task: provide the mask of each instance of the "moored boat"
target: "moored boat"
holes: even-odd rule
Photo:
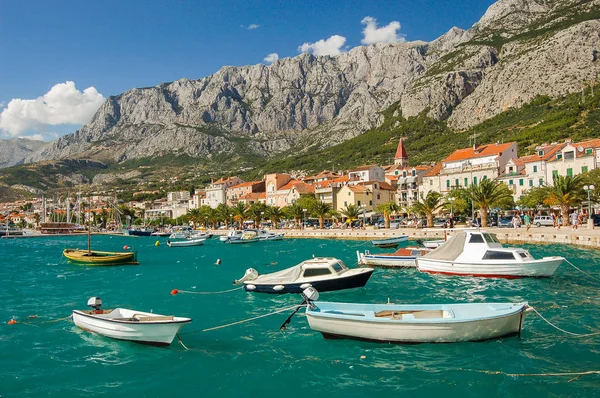
[[[386,239],[376,240],[371,241],[372,244],[377,247],[384,248],[393,248],[397,247],[399,243],[405,242],[409,240],[407,235],[402,235],[404,236],[399,236]]]
[[[92,250],[76,249],[64,249],[63,254],[70,262],[82,265],[135,265],[139,264],[137,261],[137,254],[135,251],[127,252],[113,252]]]
[[[172,240],[167,240],[167,245],[170,247],[182,247],[199,246],[204,244],[206,239],[205,237],[199,237],[197,238],[190,238],[182,240],[170,241]]]
[[[297,265],[277,272],[261,275],[255,270],[250,267],[241,279],[234,281],[234,284],[243,285],[245,291],[280,294],[285,293],[300,293],[310,285],[322,291],[330,291],[362,287],[366,284],[373,272],[372,268],[363,268],[349,269],[340,259],[329,257],[318,257],[303,261]]]
[[[74,324],[85,330],[115,339],[153,345],[166,346],[171,343],[181,328],[193,320],[190,318],[164,315],[121,308],[117,308],[113,310],[101,310],[102,301],[98,298],[93,297],[88,300],[88,306],[92,307],[92,310],[73,310],[72,315]]]
[[[246,231],[242,233],[242,235],[238,238],[240,239],[230,239],[226,242],[228,243],[235,244],[241,244],[258,242],[260,239],[258,235],[255,231]]]
[[[497,238],[495,234],[482,231],[458,231],[441,246],[427,254],[417,259],[417,268],[422,272],[468,276],[513,278],[528,277],[550,277],[565,259],[559,256],[545,257],[541,259],[534,259],[527,250],[519,248],[504,248]]]
[[[229,230],[227,234],[225,235],[221,235],[218,239],[222,242],[227,242],[231,240],[235,240],[240,239],[244,231],[240,230]]]
[[[358,264],[361,265],[397,268],[416,267],[416,259],[426,254],[431,250],[422,248],[407,247],[409,248],[401,248],[393,253],[386,253],[372,254],[368,249],[363,253],[357,252]]]
[[[267,230],[257,230],[257,234],[260,240],[281,240],[285,237],[283,233],[274,233]]]

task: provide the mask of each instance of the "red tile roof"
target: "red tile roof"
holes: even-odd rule
[[[560,150],[567,144],[565,143],[546,145],[535,150],[537,154],[520,157],[519,160],[524,163],[522,164],[540,161],[545,161],[549,160]],[[537,155],[541,149],[545,153],[541,156]]]
[[[441,170],[442,170],[443,164],[440,162],[430,168],[430,170],[426,172],[425,176],[428,177],[439,175]]]
[[[509,142],[502,144],[494,144],[480,145],[475,148],[471,147],[457,150],[442,161],[444,162],[450,162],[471,159],[475,158],[491,156],[500,154],[511,147],[516,142]]]
[[[351,170],[350,172],[362,171],[369,170],[375,167],[379,167],[377,165],[373,164],[369,165],[360,166]]]

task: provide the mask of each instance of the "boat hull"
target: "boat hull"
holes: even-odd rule
[[[386,256],[366,255],[362,254],[361,257],[361,265],[382,267],[383,268],[416,268],[416,261],[417,257],[411,256]]]
[[[192,240],[178,241],[167,241],[167,245],[170,247],[188,247],[199,246],[204,245],[206,239],[205,238],[201,238],[201,239]]]
[[[76,249],[65,249],[62,254],[72,263],[83,265],[96,265],[100,266],[105,265],[105,266],[118,265],[138,265],[136,252],[111,252],[97,251],[93,250],[91,251],[92,255],[90,257],[88,250]]]
[[[551,277],[564,259],[561,257],[553,257],[524,262],[516,262],[488,261],[480,263],[467,263],[437,260],[431,260],[421,256],[417,261],[417,267],[419,271],[428,273],[480,277],[516,278],[531,277]]]
[[[482,341],[520,334],[524,320],[526,304],[522,305],[509,313],[482,319],[464,320],[446,320],[418,319],[404,322],[400,320],[392,321],[356,316],[352,319],[336,317],[335,316],[307,310],[306,314],[309,325],[312,329],[321,333],[326,338],[344,338],[378,342],[397,343],[446,343],[470,341]]]
[[[128,230],[128,235],[133,236],[150,236],[152,235],[152,231],[148,231],[132,230]]]
[[[397,247],[399,243],[408,241],[408,236],[398,236],[400,237],[395,237],[387,239],[379,240],[375,240],[371,241],[372,244],[377,247],[384,248],[390,248]]]
[[[371,276],[374,270],[370,269],[364,269],[364,272],[358,273],[347,277],[343,277],[320,280],[298,282],[298,283],[264,284],[256,283],[249,281],[244,283],[244,290],[248,292],[268,293],[273,294],[298,293],[302,293],[308,284],[320,292],[341,290],[355,288],[364,287]],[[274,289],[279,286],[283,286],[283,289]],[[254,288],[249,287],[254,285]]]
[[[82,311],[74,310],[72,315],[74,324],[82,329],[115,339],[160,346],[169,346],[181,328],[192,320],[184,317],[182,321],[175,322],[163,323],[121,322],[97,318]]]
[[[254,238],[246,239],[241,238],[235,239],[229,239],[228,238],[227,243],[234,244],[241,244],[258,242],[261,239],[257,237]]]

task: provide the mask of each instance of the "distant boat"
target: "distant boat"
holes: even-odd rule
[[[417,268],[422,272],[467,276],[516,278],[525,277],[551,277],[558,267],[565,259],[559,256],[545,257],[541,259],[534,259],[527,250],[519,248],[504,248],[497,238],[495,234],[482,231],[459,231],[447,240],[444,244],[427,254],[417,259]]]
[[[130,341],[138,343],[162,346],[170,345],[181,328],[192,321],[192,318],[171,316],[120,308],[112,310],[101,310],[102,301],[98,298],[94,297],[88,301],[88,306],[92,307],[92,310],[73,310],[72,315],[74,324],[83,329],[114,339]]]
[[[14,226],[10,226],[5,224],[1,224],[0,227],[0,237],[21,236],[24,234],[23,230]]]
[[[143,228],[144,227],[140,228],[127,229],[127,234],[131,236],[151,236],[153,229]]]
[[[231,240],[235,240],[240,239],[244,231],[240,230],[229,230],[226,235],[221,235],[218,239],[222,242],[227,242]]]
[[[408,241],[408,237],[409,236],[405,235],[404,236],[400,236],[386,239],[379,240],[375,240],[371,241],[372,244],[377,247],[384,248],[393,248],[397,247],[399,243]]]
[[[40,232],[43,234],[59,234],[82,233],[87,232],[80,226],[76,224],[68,222],[46,222],[44,223],[40,223]]]
[[[401,248],[393,253],[388,253],[372,254],[367,250],[363,253],[357,252],[358,264],[361,265],[386,267],[395,268],[416,267],[416,259],[428,253],[431,250],[423,248]]]
[[[227,242],[231,244],[241,244],[258,242],[260,239],[258,235],[255,231],[244,231],[239,239],[229,239]]]
[[[364,304],[321,302],[317,301],[306,307],[306,315],[310,328],[321,333],[326,338],[345,338],[379,342],[404,343],[445,343],[469,341],[481,341],[520,334],[523,324],[528,303],[486,303],[448,304]]]
[[[204,244],[206,239],[205,237],[199,237],[197,238],[190,238],[183,240],[172,241],[170,240],[167,241],[167,245],[170,247],[180,247],[199,246]]]
[[[277,272],[261,275],[255,270],[250,267],[241,279],[234,281],[234,284],[243,285],[245,291],[279,294],[286,293],[300,293],[310,285],[322,291],[331,291],[362,287],[366,284],[373,272],[373,269],[365,268],[349,269],[340,259],[329,257],[318,257],[303,261],[297,265]]]
[[[260,240],[281,240],[285,237],[283,233],[274,233],[267,230],[262,229],[260,230],[256,230],[256,232]]]

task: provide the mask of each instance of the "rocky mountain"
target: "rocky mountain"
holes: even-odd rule
[[[0,140],[0,168],[4,168],[23,163],[23,159],[32,153],[47,145],[45,142],[20,138],[16,138],[8,140]]]
[[[382,43],[356,48],[335,57],[302,54],[296,57],[281,59],[269,66],[224,67],[212,75],[198,80],[183,79],[149,88],[134,89],[107,99],[91,121],[79,130],[30,155],[27,162],[69,158],[88,158],[112,162],[175,154],[207,159],[220,155],[230,156],[242,152],[264,157],[292,149],[300,151],[318,147],[327,147],[359,135],[384,121],[381,112],[398,103],[403,116],[415,115],[425,110],[433,118],[447,121],[452,128],[459,130],[475,125],[507,109],[525,104],[537,95],[557,96],[578,90],[600,77],[600,0],[500,0],[491,6],[480,20],[468,30],[454,28],[433,42]]]

